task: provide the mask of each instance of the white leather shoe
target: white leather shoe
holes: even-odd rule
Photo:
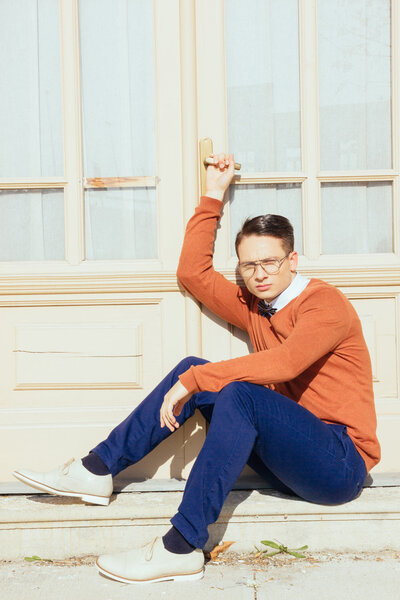
[[[202,550],[197,548],[187,554],[180,554],[172,553],[165,548],[161,537],[156,537],[150,542],[138,548],[118,553],[99,556],[96,562],[96,566],[101,573],[110,578],[126,583],[149,583],[170,580],[194,580],[201,579],[204,574],[204,555]]]
[[[65,496],[79,497],[86,502],[103,505],[108,505],[113,491],[113,484],[111,474],[102,476],[96,475],[87,470],[83,465],[80,459],[72,458],[63,465],[49,472],[37,472],[24,469],[14,471],[13,474],[16,478],[34,488],[51,494]]]

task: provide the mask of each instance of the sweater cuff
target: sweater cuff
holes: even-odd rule
[[[218,199],[206,196],[201,196],[200,199],[200,206],[208,209],[219,214],[223,205],[223,201]]]
[[[181,382],[187,390],[188,392],[192,394],[197,393],[201,391],[198,386],[194,377],[192,369],[194,368],[193,364],[187,371],[179,375],[178,377]]]

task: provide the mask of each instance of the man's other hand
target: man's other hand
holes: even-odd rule
[[[160,410],[160,424],[161,428],[167,426],[172,432],[179,427],[179,423],[176,420],[174,415],[179,416],[185,403],[191,398],[192,394],[188,392],[179,379],[172,388],[165,394],[163,403]]]

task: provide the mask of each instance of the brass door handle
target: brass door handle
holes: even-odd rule
[[[210,156],[210,154],[213,154],[213,144],[211,138],[204,138],[199,141],[200,165],[200,171],[201,195],[204,195],[205,191],[206,178],[207,166],[214,164],[213,160]],[[241,170],[241,164],[235,162],[235,170]]]

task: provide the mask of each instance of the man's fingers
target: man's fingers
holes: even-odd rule
[[[223,153],[218,153],[220,154],[210,154],[210,157],[213,158],[214,165],[215,167],[220,169],[224,169],[230,165],[230,156],[232,155],[227,155]]]
[[[170,426],[167,419],[165,415],[164,406],[161,409],[160,413],[160,417],[161,427],[167,426],[170,430]]]
[[[176,431],[175,430],[174,424],[171,420],[166,407],[164,403],[163,405],[160,412],[160,417],[162,421],[162,423],[161,427],[167,426],[170,430],[172,432]]]
[[[167,413],[170,423],[175,424],[176,420],[173,413],[173,408],[174,408],[172,404],[171,404],[167,406]]]

